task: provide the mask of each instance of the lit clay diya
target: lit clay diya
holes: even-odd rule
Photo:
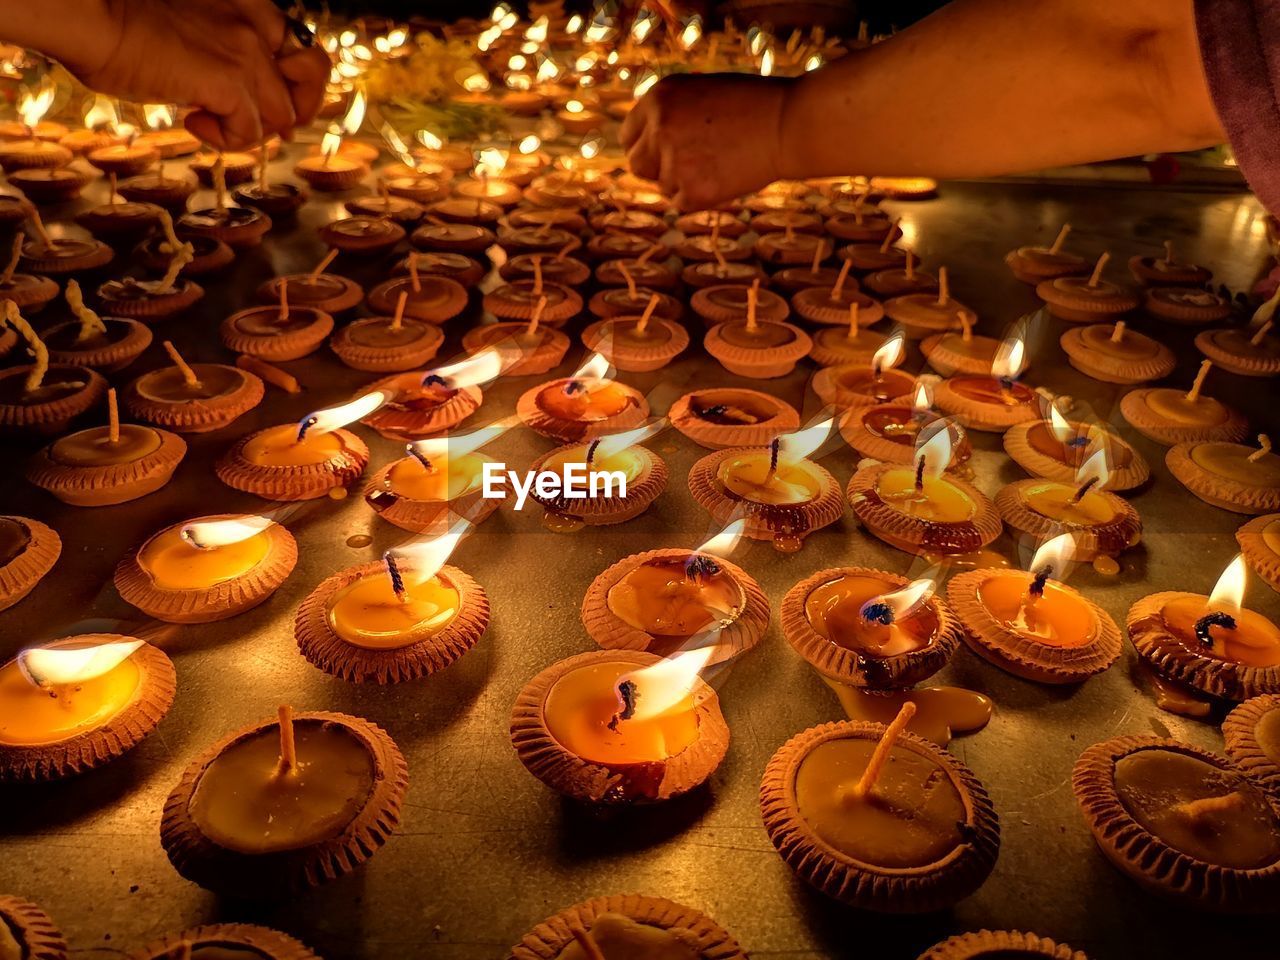
[[[904,356],[903,339],[899,334],[885,340],[872,355],[870,363],[865,366],[853,364],[823,367],[813,378],[811,385],[824,404],[842,409],[881,404],[895,398],[914,394],[917,384],[916,378],[895,368]]]
[[[1084,953],[1037,934],[1018,931],[994,931],[984,930],[952,936],[926,951],[916,960],[1042,960],[1089,960]]]
[[[73,419],[91,409],[106,395],[106,382],[101,375],[88,367],[72,365],[50,365],[47,347],[11,301],[3,303],[7,325],[18,331],[34,358],[33,364],[10,367],[0,372],[0,428],[46,434],[63,432]]]
[[[389,219],[358,215],[335,220],[320,228],[319,233],[321,240],[329,246],[354,255],[371,256],[387,253],[397,246],[406,236],[405,229]]]
[[[1083,467],[1072,483],[1037,478],[1007,484],[996,495],[994,503],[1011,535],[1017,542],[1033,546],[1049,538],[1065,533],[1071,534],[1075,541],[1076,558],[1089,563],[1098,557],[1115,557],[1141,540],[1142,523],[1137,511],[1126,501],[1102,487],[1099,481],[1106,478],[1105,452],[1099,450]]]
[[[259,161],[259,175],[256,182],[235,187],[233,194],[238,204],[259,210],[271,217],[284,218],[294,215],[310,198],[309,191],[304,187],[294,183],[284,182],[269,182],[267,178],[267,168],[268,156],[264,150]]]
[[[246,727],[216,743],[189,765],[164,804],[160,842],[179,874],[209,890],[239,897],[268,899],[291,895],[333,880],[358,868],[376,852],[399,826],[399,814],[408,779],[404,758],[392,739],[378,727],[362,719],[336,713],[312,712],[296,714],[282,707],[281,716]]]
[[[934,399],[939,410],[958,419],[967,429],[1001,433],[1018,424],[1041,419],[1041,398],[1035,391],[1015,379],[1022,371],[1022,340],[1015,340],[1012,350],[1001,350],[991,368],[991,374],[986,376],[961,374],[943,380],[936,389]]]
[[[585,526],[609,525],[625,522],[643,513],[666,488],[669,473],[662,458],[638,443],[653,430],[641,427],[634,430],[561,446],[536,459],[529,468],[532,474],[556,474],[561,478],[553,493],[547,496],[537,489],[529,496],[545,509],[544,525],[558,532],[571,532]]]
[[[1202,354],[1222,368],[1242,376],[1259,377],[1270,377],[1280,374],[1280,336],[1268,336],[1272,329],[1272,323],[1268,321],[1256,329],[1227,328],[1204,331],[1196,335],[1195,344]]]
[[[130,954],[127,960],[171,960],[188,956],[193,960],[321,960],[321,958],[301,942],[287,935],[265,927],[239,923],[224,923],[205,925],[162,936]]]
[[[649,407],[646,398],[633,388],[586,368],[572,377],[554,380],[532,388],[521,395],[515,411],[523,423],[539,434],[565,443],[586,440],[638,426],[649,416]],[[585,365],[607,370],[607,361],[601,356]]]
[[[66,289],[66,301],[75,318],[46,328],[43,337],[53,363],[77,365],[109,372],[128,366],[150,346],[153,338],[150,329],[136,320],[124,317],[101,317],[84,304],[82,293],[76,280],[69,280]]]
[[[931,581],[910,582],[903,576],[860,567],[841,567],[819,571],[791,588],[782,600],[781,613],[782,630],[791,646],[821,674],[841,684],[878,689],[908,687],[928,678],[944,666],[959,647],[963,630],[957,617],[941,599],[934,596]]]
[[[501,370],[501,361],[496,350],[478,352],[469,360],[424,374],[417,371],[396,374],[376,381],[366,389],[383,393],[389,396],[384,405],[363,417],[362,422],[389,439],[409,441],[437,434],[455,427],[478,410],[482,400],[481,390],[475,384],[496,376]],[[483,374],[472,378],[464,372],[462,365],[470,363]]]
[[[973,326],[976,318],[969,314],[960,314],[962,333],[947,332],[935,334],[925,338],[920,345],[921,351],[931,367],[944,377],[958,374],[981,375],[988,373],[999,352],[1001,341],[994,338],[973,334]]]
[[[782,858],[805,882],[841,903],[875,912],[919,913],[945,909],[975,892],[993,870],[999,846],[999,826],[992,802],[975,773],[945,750],[903,729],[915,706],[908,703],[891,725],[845,722],[813,727],[792,738],[771,759],[762,780],[760,802],[766,830]]]
[[[938,190],[938,181],[927,177],[898,177],[876,176],[869,179],[870,190],[880,192],[888,199],[904,201],[919,201],[936,197]]]
[[[161,157],[159,150],[152,144],[140,140],[103,146],[89,150],[84,157],[91,165],[107,175],[115,174],[120,177],[129,177],[141,174],[158,162]]]
[[[1030,572],[1011,569],[984,569],[968,571],[952,578],[948,585],[948,600],[965,627],[965,639],[972,650],[990,662],[1016,676],[1046,684],[1076,684],[1106,670],[1119,658],[1122,644],[1118,626],[1104,610],[1072,588],[1052,578],[1059,561],[1043,562],[1047,547],[1038,552]]]
[[[0,610],[7,609],[25,598],[44,576],[50,572],[60,556],[62,547],[61,539],[53,529],[38,521],[16,516],[0,516]]]
[[[230,315],[220,325],[220,337],[226,349],[274,362],[295,360],[314,352],[333,331],[334,321],[331,315],[317,308],[291,304],[288,299],[289,285],[281,284],[279,304],[247,307]]]
[[[725,449],[703,457],[689,470],[688,485],[695,501],[723,526],[741,517],[746,523],[744,534],[752,539],[771,542],[778,551],[789,553],[800,550],[806,536],[841,519],[845,509],[839,485],[826,469],[805,457],[825,440],[831,425],[827,423],[777,437],[767,446]]]
[[[808,355],[813,344],[811,338],[800,328],[785,322],[761,321],[757,318],[756,299],[761,292],[757,286],[747,287],[747,313],[745,319],[724,321],[713,325],[704,336],[703,346],[730,373],[753,379],[770,379],[784,376],[791,372],[798,361]]]
[[[297,424],[284,424],[267,428],[240,438],[216,464],[215,471],[220,480],[233,488],[269,499],[292,501],[313,499],[342,491],[360,478],[369,460],[369,450],[360,438],[342,427],[384,403],[388,394],[375,390],[342,406],[314,412]]]
[[[883,463],[858,469],[845,489],[855,515],[872,534],[900,550],[923,555],[960,555],[974,553],[998,539],[1002,526],[998,512],[987,497],[970,484],[943,472],[951,463],[953,446],[949,428],[943,425],[926,440],[923,432],[917,442],[914,464]]]
[[[1096,324],[1068,329],[1061,336],[1060,343],[1072,366],[1094,379],[1109,383],[1136,384],[1164,378],[1175,370],[1176,360],[1172,350],[1164,344],[1144,334],[1128,329],[1123,320],[1114,323]]]
[[[186,454],[187,444],[178,436],[168,431],[141,425],[119,423],[114,388],[109,393],[109,425],[89,428],[62,437],[37,453],[26,466],[26,476],[29,481],[66,503],[78,506],[106,506],[127,502],[148,495],[166,485]]]
[[[1127,621],[1129,636],[1136,650],[1159,674],[1210,695],[1238,701],[1262,694],[1280,693],[1280,630],[1270,619],[1240,605],[1246,568],[1239,557],[1228,567],[1210,596],[1179,592],[1156,593],[1137,602],[1129,610]]]
[[[497,510],[503,498],[483,496],[483,473],[486,463],[494,462],[477,449],[506,429],[499,424],[459,436],[434,438],[407,444],[408,456],[385,465],[373,473],[364,491],[364,499],[379,516],[398,527],[416,533],[444,534],[457,516],[477,525]]]
[[[154,731],[172,704],[176,688],[174,665],[161,650],[138,639],[114,634],[87,634],[65,638],[24,651],[0,667],[0,782],[26,782],[54,780],[88,771],[117,759]]]
[[[405,316],[409,293],[402,290],[391,315],[357,319],[340,328],[330,339],[330,346],[346,366],[359,370],[378,372],[395,372],[420,368],[435,357],[445,337],[437,324]]]
[[[1007,254],[1005,260],[1016,278],[1025,283],[1036,285],[1043,281],[1063,277],[1088,275],[1091,268],[1085,259],[1076,255],[1062,252],[1062,248],[1071,230],[1070,224],[1064,224],[1054,242],[1049,247],[1037,246],[1021,247]]]
[[[1049,420],[1037,420],[1015,425],[1004,434],[1003,445],[1010,458],[1030,474],[1059,482],[1073,481],[1083,463],[1099,448],[1105,449],[1109,475],[1099,486],[1104,489],[1122,491],[1134,489],[1146,483],[1150,476],[1150,469],[1144,457],[1127,442],[1101,425],[1067,420],[1051,406]]]
[[[341,140],[332,134],[326,134],[320,154],[304,157],[294,167],[294,174],[315,190],[327,193],[346,191],[355,188],[369,175],[369,168],[361,159],[340,154]]]
[[[1245,558],[1251,569],[1264,579],[1274,589],[1280,591],[1280,514],[1270,514],[1256,517],[1237,529],[1236,539]]]
[[[1134,279],[1145,286],[1183,286],[1202,287],[1212,279],[1212,270],[1195,264],[1180,262],[1175,258],[1172,241],[1165,241],[1164,245],[1165,253],[1164,257],[1136,255],[1130,258],[1128,265]]]
[[[787,319],[791,312],[786,300],[771,291],[762,289],[757,279],[744,284],[721,284],[700,288],[690,297],[690,308],[710,326],[724,322],[745,320],[753,308],[752,299],[754,295],[754,313],[756,321],[781,323]]]
[[[596,960],[615,957],[648,957],[669,960],[747,960],[747,954],[732,936],[708,916],[694,909],[665,899],[634,894],[595,898],[568,908],[536,926],[508,951],[507,960]]]
[[[221,515],[204,517],[166,527],[147,539],[137,550],[127,555],[116,568],[114,582],[120,597],[149,616],[170,623],[208,623],[233,617],[264,602],[285,582],[297,563],[297,544],[286,528],[264,517]]]
[[[1175,478],[1200,499],[1219,508],[1239,513],[1256,515],[1273,513],[1280,510],[1280,456],[1272,452],[1269,438],[1261,434],[1257,449],[1243,444],[1215,441],[1195,441],[1176,444],[1166,453],[1166,465]]]
[[[68,960],[69,954],[67,941],[49,916],[35,904],[14,896],[0,895],[0,955],[7,955],[22,960]]]
[[[483,309],[503,320],[530,320],[535,311],[540,311],[540,323],[552,327],[560,327],[583,310],[583,298],[574,290],[562,284],[544,281],[539,275],[531,280],[519,280],[508,282],[485,294],[483,300]],[[539,306],[543,299],[546,303]]]
[[[1234,312],[1233,304],[1228,298],[1204,289],[1177,287],[1154,287],[1145,289],[1143,306],[1146,313],[1157,319],[1185,325],[1200,325],[1227,320]]]
[[[1079,323],[1090,323],[1101,320],[1107,320],[1136,309],[1142,300],[1131,290],[1101,278],[1110,254],[1105,253],[1098,259],[1090,277],[1065,276],[1041,281],[1036,287],[1036,293],[1045,303],[1050,314],[1062,320]]]
[[[654,315],[660,301],[656,292],[639,316],[620,315],[600,320],[588,326],[582,333],[582,340],[588,350],[599,352],[615,367],[625,372],[647,372],[663,368],[688,347],[690,337],[683,325]]]
[[[63,167],[74,159],[72,152],[58,143],[44,140],[30,139],[0,142],[0,164],[6,172],[37,168]]]
[[[840,421],[841,435],[860,456],[888,463],[911,464],[916,460],[915,446],[920,435],[937,428],[943,420],[929,408],[930,395],[925,384],[920,383],[912,397],[902,397],[888,403],[851,407]],[[952,459],[953,466],[968,462],[972,452],[968,439],[958,425],[951,423],[950,428],[956,432],[957,440]]]
[[[225,427],[258,404],[264,396],[265,389],[262,379],[247,371],[223,364],[187,364],[168,340],[164,346],[174,364],[142,375],[127,386],[124,395],[125,407],[135,418],[182,433],[202,433]]]
[[[1112,865],[1149,892],[1195,907],[1230,913],[1270,913],[1280,894],[1280,818],[1265,795],[1225,758],[1189,744],[1170,739],[1134,736],[1113,738],[1088,748],[1073,767],[1072,786],[1078,805],[1101,851]]]
[[[301,654],[317,668],[348,682],[388,684],[418,679],[444,670],[475,646],[489,626],[489,602],[482,587],[460,569],[442,563],[458,537],[450,533],[422,545],[405,548],[405,556],[390,550],[382,561],[348,568],[324,580],[300,605],[295,622],[295,634]],[[449,547],[419,561],[408,550],[431,550],[447,542]]]
[[[338,254],[336,250],[330,252],[316,267],[307,273],[286,275],[274,277],[261,284],[256,291],[257,298],[264,303],[277,304],[286,294],[289,303],[296,306],[310,308],[334,315],[353,309],[364,301],[364,289],[360,284],[346,277],[326,271]]]
[[[670,408],[667,415],[673,427],[699,445],[714,450],[768,444],[778,436],[795,431],[800,425],[799,415],[791,405],[769,394],[741,388],[715,388],[696,391],[683,395]]]
[[[1251,698],[1233,709],[1223,722],[1224,750],[1239,769],[1275,801],[1280,798],[1280,693]]]
[[[1248,431],[1247,421],[1239,412],[1214,398],[1202,394],[1202,386],[1213,363],[1205,359],[1192,386],[1188,391],[1170,388],[1141,388],[1129,391],[1121,400],[1120,411],[1126,421],[1146,437],[1166,445],[1195,441],[1233,443],[1244,439]]]
[[[716,771],[727,751],[730,736],[715,691],[696,674],[713,650],[704,647],[667,660],[642,651],[608,650],[581,654],[561,661],[542,671],[521,690],[513,709],[509,733],[517,755],[528,771],[554,791],[592,805],[620,805],[664,801],[698,788]]]

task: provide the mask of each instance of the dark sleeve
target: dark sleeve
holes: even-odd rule
[[[1195,16],[1200,48],[1210,96],[1245,178],[1264,206],[1272,212],[1280,212],[1280,34],[1280,0],[1195,0]]]

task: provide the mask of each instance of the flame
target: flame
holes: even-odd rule
[[[1239,614],[1243,606],[1245,588],[1247,579],[1247,566],[1243,554],[1238,554],[1224,569],[1209,596],[1206,610],[1225,612],[1234,616]]]
[[[558,63],[552,57],[545,57],[540,63],[536,72],[536,80],[541,83],[547,83],[553,81],[559,77],[562,71]]]
[[[354,30],[348,29],[342,32],[339,37],[339,45],[344,48],[351,47],[357,41],[357,35]]]
[[[357,89],[353,95],[349,106],[341,122],[342,129],[348,135],[355,135],[360,129],[364,121],[367,104],[367,95],[363,89]]]
[[[521,155],[532,155],[542,147],[542,140],[535,134],[528,134],[520,140],[517,147],[518,151]]]
[[[142,108],[146,125],[151,130],[167,130],[172,128],[175,122],[176,112],[172,106],[164,104],[144,104]]]
[[[913,410],[918,413],[924,413],[931,409],[933,402],[933,389],[931,384],[922,379],[917,381],[913,399]]]
[[[673,710],[689,697],[697,687],[700,673],[707,665],[717,651],[717,645],[711,645],[680,652],[653,665],[629,672],[620,677],[618,684],[629,681],[636,687],[635,708],[630,720],[638,721],[655,719]]]
[[[491,88],[491,83],[488,77],[481,72],[477,71],[464,78],[461,82],[462,87],[468,92],[475,93],[487,92]]]
[[[497,41],[502,35],[502,31],[501,27],[495,25],[487,29],[480,34],[477,40],[477,50],[480,52],[485,52],[489,50],[493,43]]]
[[[529,40],[539,43],[544,43],[548,37],[549,20],[546,15],[542,15],[536,20],[525,30],[524,37]]]
[[[567,35],[572,35],[577,33],[582,29],[584,21],[582,15],[574,13],[566,23],[564,30]]]
[[[532,55],[538,53],[539,49],[539,44],[533,41],[526,41],[521,45],[520,50],[523,54]]]
[[[509,151],[504,148],[491,146],[480,149],[477,156],[476,171],[477,175],[499,177],[507,165]]]
[[[81,684],[107,673],[123,662],[144,644],[139,638],[104,643],[81,645],[64,642],[26,650],[18,656],[19,667],[30,682],[40,687]]]
[[[512,12],[512,8],[504,2],[496,4],[490,15],[491,22],[497,23],[503,20]]]
[[[726,525],[723,530],[709,538],[695,550],[695,554],[711,555],[727,559],[735,549],[743,536],[746,524],[745,518],[737,518]]]
[[[102,127],[113,129],[119,123],[118,113],[112,100],[101,95],[95,95],[92,102],[84,114],[84,126],[92,131]]]
[[[591,160],[598,156],[604,147],[604,141],[602,137],[597,135],[589,135],[582,140],[579,146],[579,153],[582,158],[586,160]]]
[[[330,130],[325,133],[322,139],[321,146],[321,153],[327,159],[332,159],[337,153],[340,148],[342,140],[341,133]]]
[[[345,404],[312,412],[299,422],[300,434],[313,435],[331,432],[369,415],[381,407],[391,399],[391,394],[381,390],[377,390],[360,396]]]
[[[670,423],[664,418],[659,418],[631,430],[605,436],[600,438],[596,447],[595,460],[599,462],[629,447],[640,444],[662,432]]]
[[[631,27],[630,34],[632,40],[637,43],[642,43],[650,34],[653,30],[656,18],[650,15],[649,10],[644,10],[641,15],[634,20]]]
[[[888,607],[892,612],[895,621],[911,616],[934,596],[937,588],[937,581],[932,575],[926,575],[897,590],[874,597],[863,605],[862,610],[864,614],[871,605],[880,604]]]
[[[516,420],[511,417],[463,434],[429,438],[407,443],[406,450],[410,455],[418,456],[428,461],[466,456],[491,442],[509,430]]]
[[[818,69],[824,65],[824,59],[822,55],[815,53],[808,57],[804,64],[804,72],[811,72]]]
[[[489,348],[451,364],[436,368],[428,373],[427,377],[434,376],[444,379],[452,390],[476,386],[484,386],[499,376],[503,369],[503,361],[498,349]]]
[[[193,520],[184,525],[180,531],[181,538],[197,549],[215,549],[244,541],[262,532],[272,526],[276,521],[270,517],[262,515],[246,515],[237,517],[214,520]]]
[[[470,521],[459,517],[445,534],[424,541],[407,543],[386,551],[386,555],[394,559],[403,573],[413,574],[405,577],[406,581],[421,584],[435,577],[447,562],[461,540],[474,527]]]
[[[576,99],[571,99],[565,103],[565,112],[572,114],[579,114],[583,112],[585,108],[582,102]]]
[[[592,69],[598,61],[599,57],[597,53],[593,51],[589,51],[579,56],[575,62],[574,69],[580,73],[584,73]]]
[[[415,137],[422,146],[429,150],[437,151],[443,149],[445,143],[444,139],[430,130],[424,128],[416,131]]]
[[[612,22],[602,11],[597,11],[592,21],[587,27],[583,34],[584,43],[601,43],[608,39],[613,27]]]
[[[905,354],[904,337],[899,331],[885,341],[873,354],[872,369],[878,374],[886,369],[891,369],[901,362]]]
[[[656,72],[650,69],[646,69],[639,77],[633,88],[633,93],[636,99],[643,97],[657,82],[659,78]]]
[[[1099,489],[1104,488],[1109,479],[1111,472],[1109,468],[1107,451],[1104,447],[1099,449],[1087,458],[1081,465],[1077,472],[1075,480],[1077,484],[1082,485],[1096,478],[1096,484]]]
[[[941,477],[950,466],[953,453],[953,441],[950,421],[942,420],[931,424],[917,434],[914,457],[916,463],[924,458],[924,467],[923,476],[933,478]]]
[[[602,353],[593,353],[578,369],[569,379],[574,380],[604,380],[610,377],[612,370],[607,358]]]
[[[517,14],[513,11],[507,13],[498,24],[503,33],[510,30],[517,24],[519,19]]]
[[[681,46],[686,51],[692,48],[702,38],[702,21],[700,16],[695,14],[688,20],[680,34],[678,39]]]
[[[1070,422],[1058,409],[1056,404],[1050,404],[1049,424],[1051,432],[1060,443],[1067,443],[1075,437],[1076,431]]]
[[[55,84],[46,77],[35,89],[24,89],[20,95],[17,109],[27,127],[34,129],[44,117],[52,105],[56,91]]]
[[[1003,380],[1014,380],[1022,373],[1026,366],[1025,341],[1021,335],[1015,335],[1005,339],[1000,345],[992,364],[992,377]]]
[[[1065,579],[1067,568],[1075,554],[1075,539],[1071,533],[1063,533],[1042,543],[1034,555],[1029,571],[1036,575],[1049,567],[1051,578],[1060,581]]]
[[[379,36],[374,39],[374,48],[377,52],[385,55],[390,53],[391,49],[391,43],[387,37]]]
[[[779,460],[793,463],[804,459],[821,447],[828,438],[834,424],[834,417],[828,417],[801,430],[788,434],[781,435],[778,439]]]
[[[505,80],[505,84],[509,89],[519,91],[527,91],[531,89],[533,83],[532,78],[526,74],[518,73],[508,74]]]
[[[410,153],[408,146],[393,127],[388,123],[384,122],[379,131],[390,149],[399,158],[402,163],[411,168],[416,166],[415,162]]]
[[[528,60],[525,55],[517,53],[510,56],[507,62],[507,66],[509,70],[518,71],[524,70],[528,65]]]
[[[760,76],[771,76],[773,72],[775,63],[775,57],[772,47],[765,49],[761,55],[760,64]]]

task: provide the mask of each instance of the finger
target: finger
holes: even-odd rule
[[[211,87],[200,100],[203,109],[192,115],[198,118],[201,113],[207,114],[214,123],[219,134],[218,139],[208,138],[210,142],[225,148],[238,149],[256,145],[262,141],[262,127],[257,105],[256,93],[244,83],[228,78]],[[212,133],[203,120],[197,120],[197,127]],[[202,135],[193,129],[193,135]]]
[[[292,100],[297,124],[309,123],[319,111],[323,102],[325,86],[331,70],[331,63],[327,54],[319,46],[298,52],[277,60],[277,66],[287,85]]]
[[[264,55],[257,60],[255,81],[258,111],[264,131],[290,135],[296,123],[296,115],[290,91],[283,78],[274,59],[266,55],[264,47]]]
[[[627,153],[629,167],[632,173],[646,179],[657,181],[660,175],[660,153],[654,148],[655,138],[651,136],[645,136],[636,142]]]
[[[270,0],[231,0],[232,5],[240,14],[243,19],[250,24],[263,40],[270,54],[274,56],[282,48],[285,37],[285,15]]]
[[[619,132],[620,144],[627,150],[642,137],[645,131],[650,126],[648,114],[655,110],[649,98],[652,94],[647,94],[626,116]]]

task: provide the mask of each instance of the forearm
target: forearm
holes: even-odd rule
[[[788,92],[781,122],[779,165],[784,175],[794,177],[870,172],[950,177],[990,175],[1153,152],[1200,148],[1224,140],[1205,85],[1189,0],[1041,0],[1034,4],[1012,4],[1004,0],[959,0],[892,38],[797,80]]]
[[[118,34],[118,18],[111,0],[0,0],[0,40],[38,51],[75,69],[92,68],[105,57]]]

